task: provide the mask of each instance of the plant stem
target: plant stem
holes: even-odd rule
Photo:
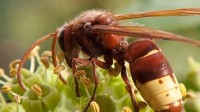
[[[129,97],[129,94],[127,94],[120,99],[116,101],[116,104],[120,104],[124,101]]]
[[[47,84],[47,70],[44,66],[44,84]]]
[[[19,112],[19,104],[17,102],[16,107],[16,112]]]
[[[31,60],[30,65],[31,63],[30,68],[30,72],[33,73],[35,69],[35,57],[33,56],[31,56]]]
[[[3,77],[1,78],[4,78],[7,82],[11,82],[13,80],[5,74],[1,76]]]
[[[1,80],[0,81],[1,86],[2,85],[4,85],[8,82],[5,82]]]
[[[2,103],[2,105],[6,105],[6,102],[4,97],[3,96],[2,92],[0,92],[0,99]]]

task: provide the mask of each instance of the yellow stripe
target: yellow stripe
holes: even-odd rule
[[[137,60],[147,57],[156,53],[160,52],[160,50],[153,50],[149,52],[145,55],[137,59]]]
[[[163,106],[177,101],[182,99],[182,98],[181,94],[180,89],[178,89],[174,88],[174,89],[169,90],[160,94],[156,95],[153,97],[152,96],[149,102],[148,102],[151,107],[155,110],[160,110],[160,106]]]
[[[170,75],[167,75],[161,78],[150,81],[142,85],[140,84],[136,84],[137,87],[140,92],[144,98],[144,99],[149,100],[150,98],[151,97],[155,95],[159,94],[170,89],[175,88],[179,88],[179,86],[177,82],[173,83],[175,82],[173,81]],[[173,77],[176,79],[174,76]]]
[[[165,105],[169,103],[171,103],[178,100],[182,99],[181,90],[180,92],[179,86],[177,82],[176,78],[173,73],[173,76],[167,75],[161,78],[150,81],[144,84],[139,84],[137,81],[136,86],[145,100],[146,100],[153,109],[159,109],[160,106]],[[175,79],[175,83],[174,80],[172,79],[173,77]]]

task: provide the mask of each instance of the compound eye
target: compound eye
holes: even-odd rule
[[[58,41],[61,49],[64,51],[64,28],[62,28],[59,33],[58,37]]]
[[[61,28],[59,29],[58,38],[63,38],[64,34],[64,28]]]

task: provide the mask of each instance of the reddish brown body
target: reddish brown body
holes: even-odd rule
[[[129,45],[126,51],[124,59],[129,62],[132,78],[136,86],[140,92],[143,97],[155,111],[174,112],[179,112],[183,111],[183,107],[182,100],[181,92],[179,88],[178,83],[175,76],[173,75],[173,71],[163,54],[158,47],[152,40],[148,39],[143,39],[136,41]],[[179,94],[174,98],[167,98],[172,96],[169,95],[174,95],[173,92],[167,92],[165,91],[170,91],[171,89],[175,89],[176,93],[174,94]],[[152,91],[147,88],[150,84],[155,86],[151,88],[157,88],[162,87],[163,90],[160,90],[152,89]],[[156,98],[161,99],[155,103],[157,104],[155,105],[154,105],[150,102],[154,102],[151,100],[156,100]],[[165,94],[164,96],[168,100],[160,100],[165,98],[159,96],[157,96],[161,94]],[[165,81],[166,83],[171,82],[168,86],[164,85]],[[164,103],[164,106],[160,105]],[[170,77],[166,79],[165,77]],[[141,88],[146,88],[144,89]],[[154,98],[151,97],[156,97]]]
[[[97,11],[88,11],[90,12],[86,12],[78,18],[77,18],[73,21],[72,21],[67,24],[62,28],[61,29],[61,33],[59,37],[59,43],[61,48],[65,53],[66,59],[70,67],[72,63],[72,58],[77,58],[80,50],[81,50],[85,53],[91,58],[96,57],[103,55],[109,56],[111,58],[116,57],[116,53],[119,52],[128,45],[128,43],[124,41],[124,37],[122,36],[118,36],[111,34],[107,34],[96,32],[95,33],[91,32],[91,27],[95,25],[108,25],[113,26],[118,24],[114,16],[109,13],[105,12]]]
[[[160,50],[156,44],[152,41],[148,39],[141,39],[143,40],[136,41],[129,45],[125,54],[125,60],[129,62],[130,66],[131,73],[133,78],[134,82],[138,82],[142,84],[143,84],[152,80],[160,78],[166,75],[172,75],[173,73],[173,72],[168,62],[164,56],[161,52],[156,52],[156,53],[146,57],[143,56],[147,55],[150,52],[154,50]],[[142,58],[143,57],[145,58]]]
[[[109,25],[111,26],[118,25],[116,20],[110,13],[92,12],[86,12],[82,16],[64,26],[60,32],[59,42],[60,46],[65,53],[66,58],[68,65],[72,67],[73,58],[78,58],[79,51],[81,50],[92,58],[96,58],[102,55],[106,56],[104,66],[100,65],[99,61],[95,60],[95,63],[101,67],[107,69],[112,66],[112,60],[115,59],[122,67],[122,75],[126,74],[124,65],[124,61],[128,61],[130,65],[130,68],[133,80],[137,88],[137,83],[140,83],[141,85],[153,80],[158,79],[167,75],[170,75],[172,80],[176,83],[173,75],[173,72],[168,62],[161,52],[156,53],[146,57],[143,57],[150,52],[154,50],[160,51],[158,47],[154,42],[149,39],[141,39],[130,44],[129,46],[122,36],[110,34],[106,34],[97,32],[91,32],[91,27],[94,25]],[[182,108],[182,104],[180,104],[178,108],[181,112]],[[86,17],[86,15],[93,15],[92,17]],[[170,103],[166,105],[170,105],[177,101],[175,101]],[[173,109],[175,106],[170,106],[172,107],[168,109]],[[177,100],[182,100],[181,98]],[[168,90],[169,88],[165,88]],[[179,97],[181,97],[181,93],[180,95]]]
[[[134,82],[137,88],[141,94],[148,103],[155,111],[178,112],[183,111],[182,98],[179,87],[178,88],[178,83],[168,62],[156,44],[150,39],[154,38],[161,39],[174,40],[188,43],[199,46],[200,42],[167,32],[162,31],[160,30],[152,29],[140,26],[120,26],[118,22],[120,20],[148,17],[169,16],[197,15],[200,15],[200,8],[184,8],[180,9],[158,11],[146,12],[129,14],[115,15],[110,14],[112,13],[101,11],[88,11],[82,14],[81,15],[57,30],[55,33],[49,34],[36,41],[35,43],[31,45],[24,55],[19,66],[17,73],[19,85],[25,90],[25,87],[21,80],[20,72],[23,65],[28,56],[33,48],[41,43],[50,37],[54,37],[52,45],[52,57],[53,63],[55,67],[57,66],[56,53],[55,49],[57,39],[61,48],[65,54],[65,59],[68,65],[72,68],[73,74],[77,71],[77,63],[87,64],[92,63],[93,67],[93,71],[95,87],[91,98],[89,102],[84,109],[84,112],[88,109],[90,103],[94,98],[98,83],[98,79],[95,72],[95,65],[105,69],[110,69],[113,64],[113,59],[120,65],[121,69],[121,75],[126,85],[128,91],[130,95],[133,106],[135,112],[139,112],[139,108],[126,73],[125,60],[130,64],[131,75]],[[142,38],[128,45],[123,36],[132,36]],[[82,51],[89,56],[88,59],[83,59],[79,58],[79,52]],[[77,96],[80,96],[78,84],[78,79],[74,78],[75,79],[76,91]],[[100,56],[104,56],[104,62],[97,59]],[[59,75],[60,79],[65,83],[65,80]]]

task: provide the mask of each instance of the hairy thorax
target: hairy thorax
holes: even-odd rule
[[[82,51],[89,55],[91,57],[95,57],[106,54],[111,54],[116,51],[119,51],[116,49],[120,48],[121,42],[124,41],[124,38],[125,37],[112,34],[108,34],[96,32],[91,32],[91,29],[93,25],[109,25],[111,26],[118,25],[114,16],[110,13],[102,11],[87,11],[66,25],[71,27],[71,30],[70,37],[71,35],[80,47]]]

